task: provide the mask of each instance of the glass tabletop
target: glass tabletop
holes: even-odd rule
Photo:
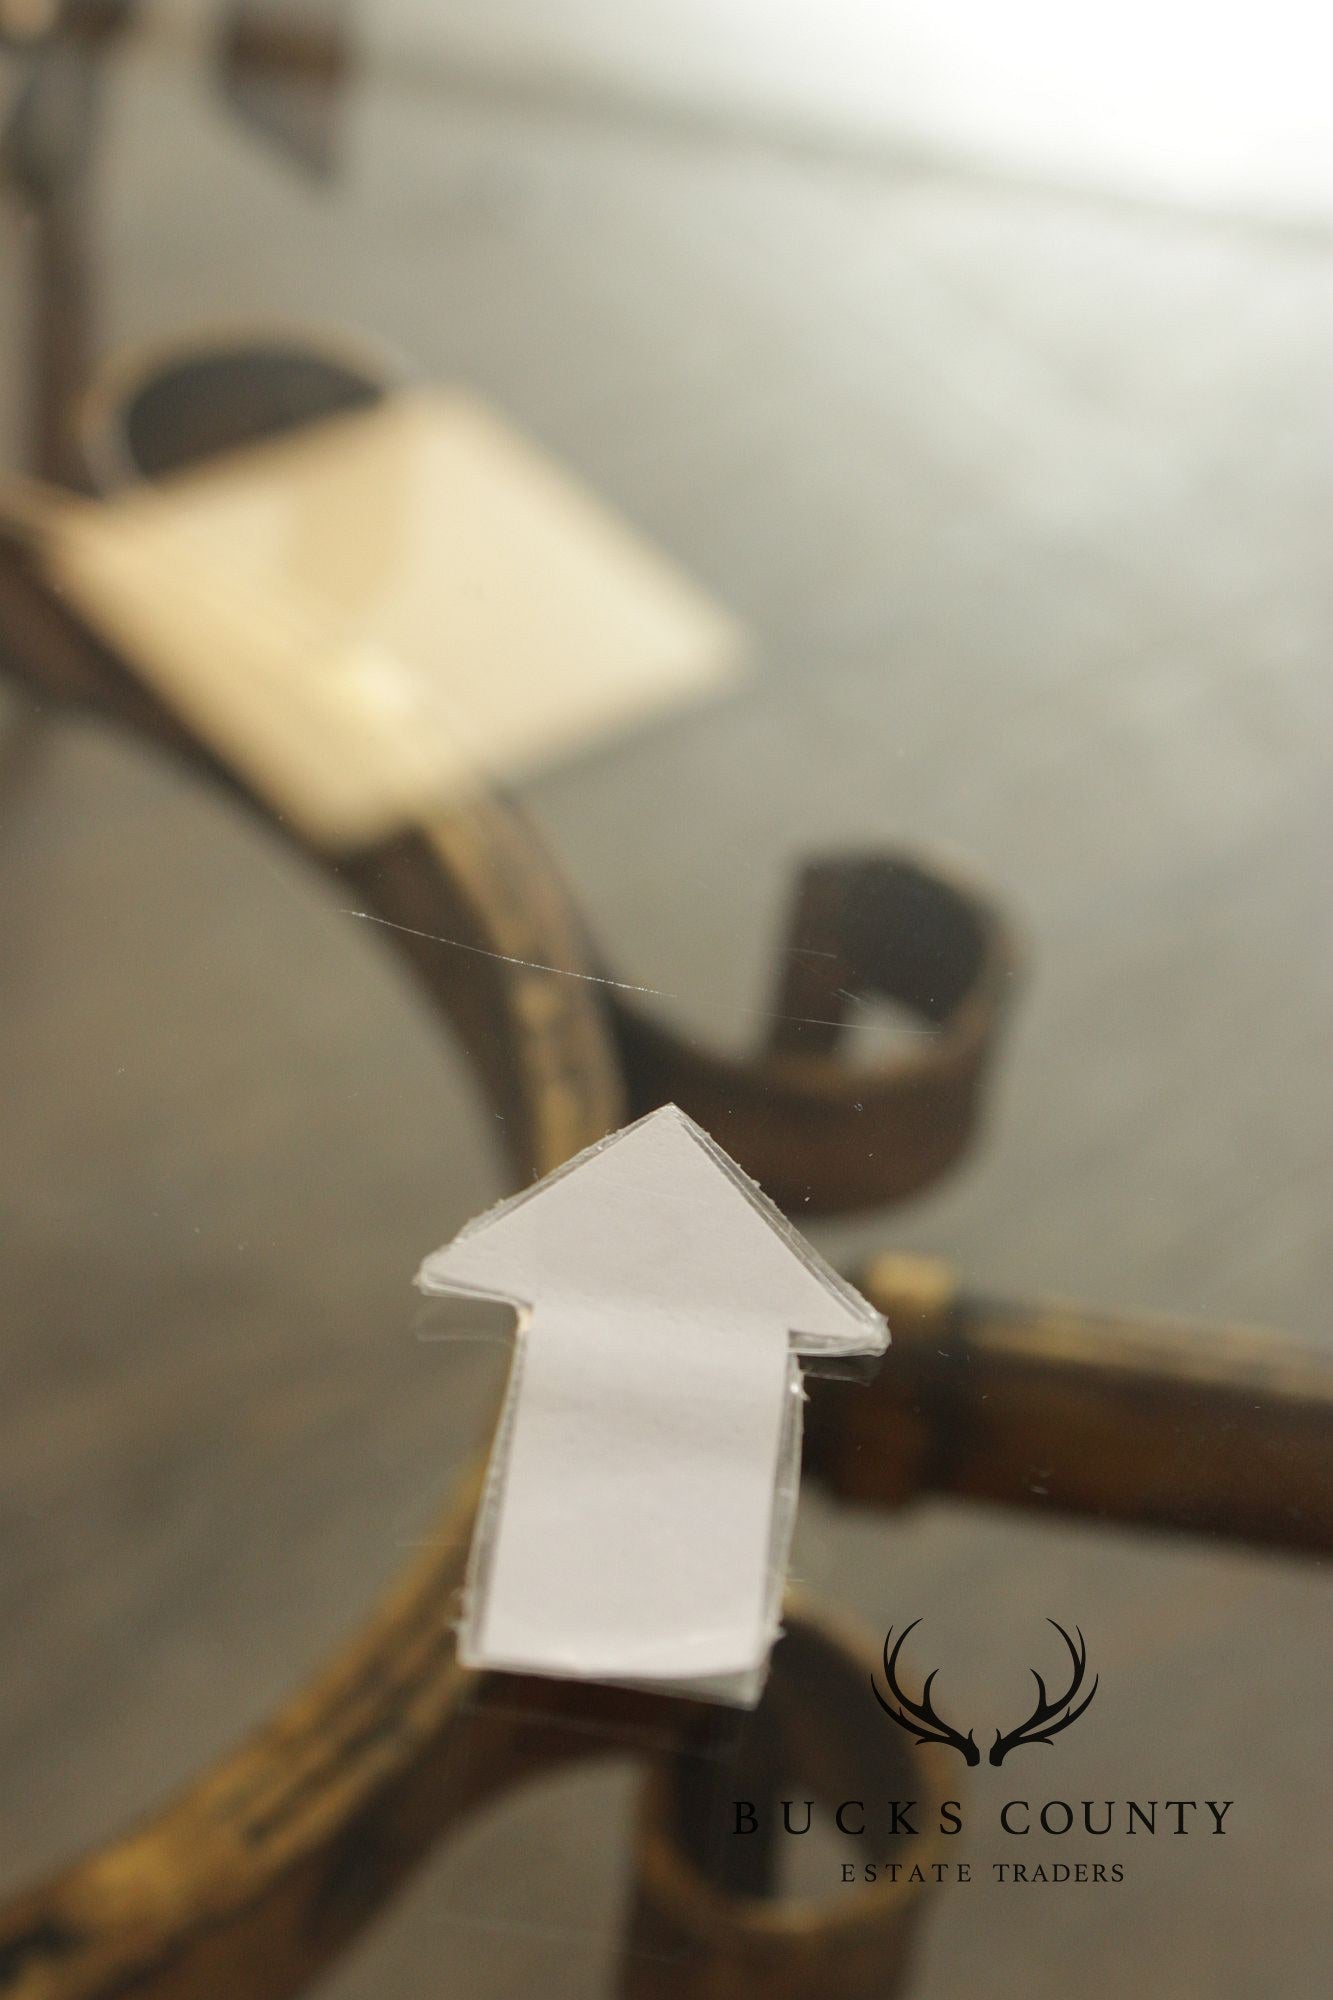
[[[1180,84],[1176,181],[1146,134],[1142,157],[1052,117],[1020,132],[994,89],[959,130],[988,42],[966,23],[952,70],[913,9],[826,25],[807,9],[478,9],[70,10],[52,42],[13,9],[0,110],[10,123],[0,401],[8,481],[71,473],[41,452],[43,397],[80,397],[125,355],[274,340],[375,357],[393,388],[473,397],[744,634],[745,671],[530,760],[506,782],[596,944],[595,968],[692,1047],[739,1060],[768,1034],[794,881],[811,857],[906,852],[972,873],[1013,919],[1027,955],[975,1147],[908,1203],[794,1220],[842,1271],[890,1250],[944,1259],[977,1293],[1327,1336],[1329,1146],[1326,929],[1330,253],[1316,180],[1247,189],[1207,151]],[[3,1290],[0,1872],[12,1889],[143,1814],[276,1708],[431,1538],[440,1506],[492,1435],[509,1365],[508,1340],[425,1341],[411,1279],[422,1258],[513,1186],[513,1165],[469,1035],[445,1027],[350,887],[135,733],[4,690]],[[1070,1743],[968,1774],[971,1880],[934,1896],[909,1991],[1272,1994],[1312,1994],[1327,1953],[1318,1734],[1329,1617],[1318,1565],[1205,1537],[1142,1536],[1041,1505],[1047,1468],[1033,1460],[1024,1514],[941,1497],[886,1515],[803,1490],[792,1567],[802,1587],[875,1636],[908,1620],[959,1708],[1023,1704],[1055,1618],[1082,1628],[1102,1686]],[[638,1780],[611,1737],[604,1770],[550,1778],[441,1851],[320,1989],[336,1995],[615,1991]],[[1007,1838],[995,1814],[1012,1799],[1115,1802],[1115,1833]],[[1122,1835],[1125,1801],[1235,1800],[1228,1838]],[[853,1847],[824,1827],[783,1862],[810,1893],[834,1893]],[[867,1060],[920,1032],[850,994],[841,1022]],[[866,81],[857,54],[919,59],[919,108]],[[996,1864],[1099,1862],[1114,1847],[1115,1883],[1006,1876]],[[1116,74],[1131,103],[1139,71],[1131,26]],[[1245,1442],[1207,1433],[1180,1447],[1221,1458]]]

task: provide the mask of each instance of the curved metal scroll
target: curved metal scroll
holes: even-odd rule
[[[486,1729],[484,1754],[470,1751],[494,1691],[457,1667],[452,1629],[474,1508],[470,1492],[451,1512],[435,1549],[401,1582],[344,1654],[265,1729],[156,1818],[13,1902],[0,1918],[0,1995],[88,2000],[97,1995],[292,1994],[366,1921],[416,1859],[475,1802],[541,1767],[568,1735]],[[798,1151],[784,1125],[806,1113],[825,1135],[815,1174],[819,1207],[872,1198],[930,1178],[965,1143],[984,1051],[964,993],[956,996],[965,1026],[953,1057],[926,1046],[923,1062],[936,1080],[955,1063],[961,1114],[949,1147],[895,1152],[884,1183],[844,1170],[919,1088],[912,1063],[844,1072],[831,1052],[767,1053],[751,1064],[705,1059],[664,1030],[610,1011],[584,931],[548,858],[514,810],[483,800],[415,826],[370,852],[318,857],[397,927],[389,933],[459,1030],[503,1116],[515,1178],[545,1173],[663,1091],[713,1119],[751,1172],[792,1196]],[[179,755],[233,790],[244,789],[116,656],[44,588],[38,543],[14,531],[0,538],[0,645],[6,665],[37,695],[98,711]],[[558,1718],[647,1720],[667,1747],[690,1737],[699,1711],[688,1704],[543,1683],[539,1698]],[[895,1959],[906,1900],[859,1902],[849,1944],[865,1966]],[[705,1937],[770,1935],[748,1901],[700,1906]],[[719,1119],[727,1089],[747,1108],[742,1139]],[[429,942],[440,933],[473,948],[443,953]],[[957,920],[961,892],[942,887],[942,906]],[[651,1037],[653,1063],[633,1057],[635,1037]],[[1000,934],[976,904],[975,936]],[[968,962],[980,976],[995,959],[975,952]],[[848,963],[848,981],[877,970]]]

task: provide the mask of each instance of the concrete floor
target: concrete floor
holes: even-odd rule
[[[988,1288],[1252,1321],[1329,1337],[1328,816],[1333,255],[1325,241],[925,172],[883,170],[504,95],[362,93],[340,184],[317,191],[239,137],[198,81],[146,57],[117,72],[101,215],[109,345],[222,317],[296,317],[384,334],[430,373],[479,385],[755,625],[764,667],[752,689],[543,777],[526,795],[626,978],[662,989],[700,1032],[739,1043],[752,1029],[791,864],[813,848],[913,841],[970,855],[1022,914],[1036,961],[983,1146],[957,1180],[904,1212],[818,1233],[840,1259],[884,1241],[947,1254]],[[0,1408],[0,1875],[11,1884],[142,1810],[262,1715],[355,1619],[419,1534],[492,1405],[499,1357],[419,1347],[408,1280],[420,1256],[500,1190],[500,1167],[461,1052],[444,1045],[412,990],[323,885],[180,775],[106,734],[61,725],[0,786],[2,1381]],[[1063,1608],[1095,1642],[1105,1691],[1039,1795],[1235,1798],[1232,1839],[1157,1844],[1113,1894],[992,1888],[937,1898],[917,1994],[1310,1997],[1327,1990],[1327,1593],[1311,1566],[937,1507],[886,1523],[809,1501],[799,1526],[799,1572],[875,1629],[918,1612],[961,1657],[984,1630],[1019,1686],[1032,1630]],[[427,1872],[326,1988],[331,1997],[605,1993],[614,1953],[627,1777],[519,1806]],[[14,294],[0,316],[14,418]],[[972,1774],[984,1804],[1010,1772]],[[577,1795],[575,1851],[555,1833]]]

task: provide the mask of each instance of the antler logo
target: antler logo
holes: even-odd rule
[[[932,1670],[926,1679],[919,1703],[912,1701],[901,1688],[897,1679],[898,1658],[906,1639],[921,1621],[917,1619],[904,1628],[891,1654],[889,1648],[893,1627],[886,1634],[883,1657],[885,1677],[892,1701],[882,1695],[872,1672],[871,1679],[872,1691],[886,1714],[920,1744],[937,1743],[956,1749],[970,1767],[980,1763],[980,1755],[971,1730],[964,1737],[936,1713],[931,1703],[931,1689],[939,1669]]]
[[[1045,1683],[1036,1669],[1030,1669],[1038,1691],[1038,1701],[1031,1715],[1017,1727],[1006,1734],[997,1731],[989,1756],[990,1763],[998,1767],[1011,1750],[1039,1743],[1049,1745],[1055,1736],[1083,1714],[1097,1692],[1100,1676],[1096,1676],[1086,1696],[1075,1706],[1086,1672],[1086,1645],[1080,1628],[1074,1627],[1079,1639],[1077,1647],[1066,1631],[1052,1618],[1048,1622],[1059,1633],[1069,1652],[1073,1670],[1070,1685],[1065,1694],[1054,1701],[1048,1699]]]
[[[1086,1646],[1081,1629],[1076,1626],[1077,1644],[1055,1619],[1047,1619],[1064,1642],[1070,1656],[1072,1675],[1067,1692],[1051,1701],[1042,1676],[1035,1668],[1031,1670],[1039,1696],[1031,1715],[1007,1733],[997,1729],[989,1755],[991,1765],[1000,1766],[1011,1750],[1038,1744],[1048,1744],[1086,1711],[1097,1691],[1100,1678],[1095,1676],[1090,1690],[1079,1699],[1086,1673]],[[919,1618],[904,1628],[890,1652],[893,1628],[885,1635],[883,1663],[888,1695],[882,1694],[873,1673],[870,1681],[876,1700],[889,1718],[921,1744],[939,1744],[956,1750],[970,1767],[980,1763],[980,1755],[971,1728],[965,1736],[940,1716],[932,1705],[931,1690],[939,1669],[933,1669],[926,1678],[919,1700],[913,1700],[902,1688],[898,1678],[898,1661],[906,1640],[920,1622]]]

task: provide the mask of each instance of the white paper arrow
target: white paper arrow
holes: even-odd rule
[[[528,1191],[482,1216],[421,1266],[423,1291],[507,1300],[519,1309],[519,1341],[478,1520],[459,1634],[464,1664],[603,1681],[667,1684],[745,1704],[757,1700],[778,1623],[799,1470],[801,1387],[797,1355],[882,1352],[889,1336],[882,1318],[824,1263],[713,1140],[672,1105],[607,1138]]]

